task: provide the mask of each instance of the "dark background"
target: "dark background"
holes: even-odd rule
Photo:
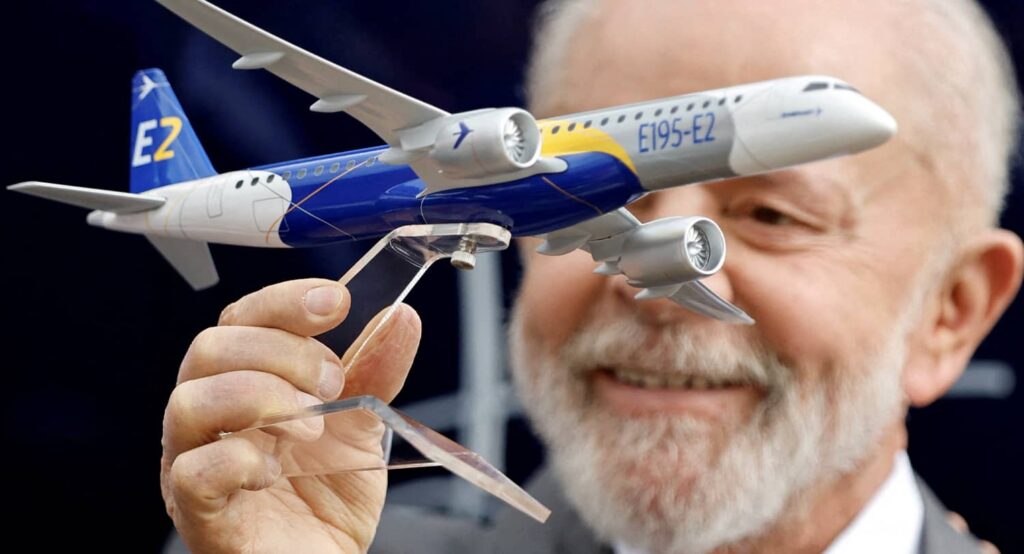
[[[6,529],[42,549],[91,544],[113,550],[155,551],[171,529],[158,489],[161,417],[181,358],[194,334],[215,322],[221,307],[248,292],[287,278],[340,275],[366,245],[302,251],[275,251],[213,246],[223,282],[212,290],[194,293],[142,238],[87,227],[83,210],[3,192],[3,361],[7,395],[3,410]],[[220,171],[380,143],[375,136],[346,116],[309,113],[310,97],[267,73],[231,71],[233,54],[151,1],[44,1],[8,3],[0,47],[3,56],[0,185],[33,179],[116,190],[127,190],[130,77],[138,68],[163,67],[214,164]],[[290,2],[219,0],[221,6],[324,57],[451,112],[490,106],[523,105],[522,73],[529,45],[534,0],[487,2],[475,0]],[[916,469],[950,507],[962,513],[977,533],[1009,552],[1024,552],[1021,467],[1024,463],[1022,391],[1019,386],[1009,399],[944,399],[911,415],[911,455]],[[449,392],[457,385],[458,344],[455,278],[450,267],[437,265],[409,299],[424,319],[425,339],[402,402]],[[977,354],[979,358],[1005,360],[1023,381],[1024,356],[1019,347],[1024,314],[1020,298]],[[1024,7],[1020,1],[984,1],[1014,50],[1019,74],[1024,56]],[[512,478],[522,482],[542,456],[520,420],[511,422],[508,467]],[[1024,200],[1018,186],[1003,224],[1024,235]],[[514,289],[517,269],[513,255],[504,255],[507,289]]]

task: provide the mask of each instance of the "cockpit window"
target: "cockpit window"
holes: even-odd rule
[[[810,82],[803,90],[803,92],[808,92],[818,90],[822,90],[829,88],[828,82]]]
[[[846,90],[854,92],[860,94],[859,90],[852,86],[844,83],[836,83],[834,86],[835,89],[840,90]]]

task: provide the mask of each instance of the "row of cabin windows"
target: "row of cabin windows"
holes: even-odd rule
[[[306,177],[308,173],[308,168],[302,168],[296,171],[294,175],[296,179],[302,179]],[[335,162],[326,169],[329,173],[336,173],[340,170],[341,166],[340,162]],[[321,165],[314,168],[312,172],[314,176],[321,176],[325,171],[325,166]],[[353,160],[349,160],[345,167],[346,171],[350,171],[356,167],[357,163]],[[289,170],[282,173],[281,178],[287,181],[292,178],[293,172]],[[369,167],[376,161],[376,157],[371,157],[364,163]],[[266,180],[268,184],[273,182],[276,176],[275,174],[269,174]],[[238,180],[235,184],[236,189],[242,188],[245,180]],[[251,185],[254,186],[259,183],[259,177],[254,177],[251,181]]]
[[[593,120],[587,120],[580,125],[576,122],[571,123],[566,126],[566,130],[570,132],[575,130],[579,125],[584,129],[590,129],[593,125]],[[620,124],[626,121],[628,114],[621,114],[616,118],[615,122]],[[603,127],[611,122],[611,117],[605,117],[600,120],[599,125]],[[550,128],[551,134],[556,134],[561,130],[561,125],[556,125]],[[681,105],[676,105],[669,110],[669,114],[675,114],[681,109]],[[664,113],[664,109],[658,107],[653,114],[654,117],[659,117]],[[690,103],[686,106],[685,111],[689,112],[696,108],[697,103]],[[633,120],[636,121],[642,118],[644,113],[642,110],[635,113]],[[714,103],[710,100],[706,100],[701,106],[704,110],[708,108]],[[724,97],[718,100],[717,105],[722,107],[728,100]],[[744,96],[738,95],[733,98],[733,103],[739,103]]]

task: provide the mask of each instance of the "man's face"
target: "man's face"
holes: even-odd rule
[[[583,252],[548,258],[531,252],[536,243],[524,243],[525,273],[513,327],[515,370],[524,402],[552,452],[569,494],[591,524],[618,538],[658,548],[707,549],[763,530],[804,488],[847,471],[871,454],[884,434],[898,433],[903,402],[898,382],[907,354],[905,341],[915,321],[918,290],[938,232],[940,203],[913,145],[900,137],[873,151],[765,175],[658,192],[629,207],[642,221],[677,215],[704,215],[717,221],[726,235],[728,254],[723,271],[705,283],[757,319],[755,327],[738,327],[698,316],[666,300],[638,301],[622,276],[608,278],[591,274],[595,263]],[[800,5],[653,2],[638,13],[633,3],[612,2],[577,33],[557,100],[538,99],[546,116],[797,74],[830,74],[850,82],[899,118],[906,99],[884,84],[897,72],[885,54],[885,31],[856,35],[856,29],[877,29],[879,19],[870,6],[820,7],[823,3],[795,1]]]

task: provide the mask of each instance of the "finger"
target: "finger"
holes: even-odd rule
[[[364,329],[360,336],[346,352],[341,361],[346,373],[346,385],[343,397],[373,395],[389,403],[403,386],[416,353],[421,335],[421,324],[417,313],[409,305],[399,304],[389,316],[390,307],[379,313]]]
[[[273,456],[263,451],[252,442],[239,438],[229,438],[183,453],[174,460],[170,470],[170,491],[179,517],[192,517],[215,512],[221,509],[230,494],[240,490],[260,490],[273,484],[281,476],[281,465]]]
[[[947,514],[947,521],[951,527],[959,533],[963,534],[968,532],[968,525],[965,519],[957,512],[949,511]]]
[[[985,554],[1000,554],[1000,550],[992,543],[982,539],[979,543],[979,549]]]
[[[291,413],[321,402],[318,398],[304,393],[277,376],[257,371],[237,371],[184,382],[176,387],[172,393],[165,412],[163,436],[165,459],[170,463],[181,453],[218,440],[221,432],[235,432],[250,428],[258,421],[269,416]],[[314,440],[323,431],[323,422],[321,417],[310,417],[293,422],[281,429],[301,440]]]
[[[347,315],[350,303],[347,290],[337,282],[324,279],[301,279],[271,285],[244,297],[223,309],[217,325],[224,326],[234,325],[276,328],[304,336],[314,336],[325,332],[337,326]]]
[[[340,359],[332,350],[316,340],[277,329],[254,327],[231,326],[209,328],[197,335],[185,356],[179,369],[178,383],[239,370],[260,370],[280,377],[307,393],[316,395],[325,400],[336,400],[344,385],[344,375]]]

